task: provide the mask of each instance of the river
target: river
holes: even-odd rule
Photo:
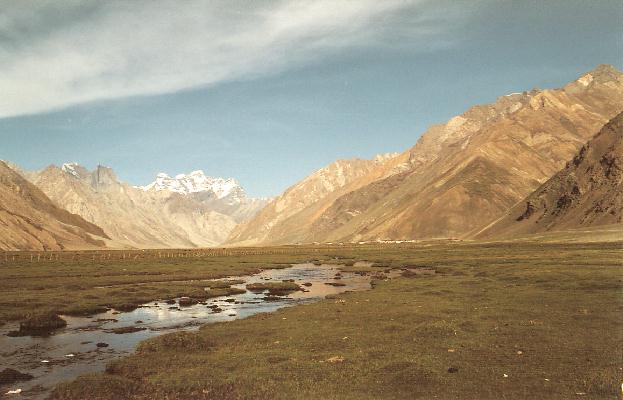
[[[32,380],[0,386],[2,398],[45,399],[59,382],[70,380],[80,375],[103,371],[109,361],[132,353],[141,341],[170,332],[194,330],[204,324],[240,319],[259,313],[272,312],[281,308],[319,300],[328,295],[370,289],[370,276],[343,272],[335,265],[296,264],[289,268],[265,270],[257,274],[248,276],[233,276],[226,279],[241,279],[244,283],[231,286],[244,289],[248,283],[291,280],[300,285],[307,283],[311,286],[300,286],[306,291],[297,291],[281,296],[269,296],[265,293],[255,293],[248,291],[242,294],[210,298],[206,302],[185,307],[160,301],[146,303],[134,311],[126,312],[109,311],[87,317],[62,316],[67,322],[67,326],[46,337],[8,337],[7,333],[18,328],[18,324],[7,324],[0,328],[0,369],[11,368],[35,376]],[[111,331],[122,327],[134,327],[143,329],[137,332],[121,334]],[[5,393],[20,389],[22,393],[10,395]]]

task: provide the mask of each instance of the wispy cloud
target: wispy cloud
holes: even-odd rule
[[[250,1],[112,1],[104,2],[66,1],[0,1],[0,117],[41,112],[89,101],[136,95],[164,93],[238,79],[247,79],[279,71],[303,63],[314,62],[352,47],[406,44],[414,49],[426,50],[448,43],[449,37],[445,34],[462,15],[456,7],[439,7],[439,2],[421,1],[390,0]]]

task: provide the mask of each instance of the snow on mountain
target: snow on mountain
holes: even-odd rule
[[[187,195],[192,193],[209,192],[213,193],[218,200],[233,195],[236,197],[244,197],[244,190],[236,180],[232,178],[207,177],[201,169],[187,174],[178,174],[174,178],[165,173],[158,173],[155,181],[150,184],[139,188],[145,191],[169,191]]]
[[[64,163],[61,168],[62,171],[70,174],[76,177],[79,177],[79,173],[76,171],[76,167],[80,165],[74,162],[70,162],[72,163]]]

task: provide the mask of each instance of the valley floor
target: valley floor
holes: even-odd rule
[[[319,259],[351,265],[353,260],[374,260],[379,266],[343,268],[377,274],[373,290],[343,294],[317,303],[289,308],[270,314],[261,314],[247,319],[204,326],[197,332],[168,334],[142,343],[135,355],[111,363],[105,373],[85,376],[56,388],[54,399],[532,399],[614,399],[619,397],[622,366],[623,313],[622,278],[623,242],[549,243],[526,241],[502,243],[463,243],[356,246],[352,247],[296,248],[296,254],[242,255],[155,262],[79,264],[0,266],[1,314],[4,320],[20,318],[36,306],[59,312],[85,312],[110,303],[162,298],[197,288],[194,284],[165,284],[163,280],[195,279],[247,273],[259,267],[283,266],[297,261]],[[389,268],[411,267],[400,277],[384,280],[380,274]],[[119,285],[132,289],[133,296],[126,299],[120,287],[97,289],[103,285]]]

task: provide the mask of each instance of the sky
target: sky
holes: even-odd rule
[[[618,0],[522,0],[430,1],[426,0],[214,1],[193,0],[181,1],[29,1],[0,0],[0,157],[32,170],[74,161],[91,168],[99,164],[111,166],[122,181],[141,186],[152,181],[160,171],[172,175],[203,169],[207,175],[237,178],[250,196],[274,196],[324,165],[343,158],[371,158],[380,153],[403,151],[412,146],[429,125],[443,122],[476,104],[493,102],[500,95],[536,88],[559,87],[605,62],[623,70],[623,4]]]

